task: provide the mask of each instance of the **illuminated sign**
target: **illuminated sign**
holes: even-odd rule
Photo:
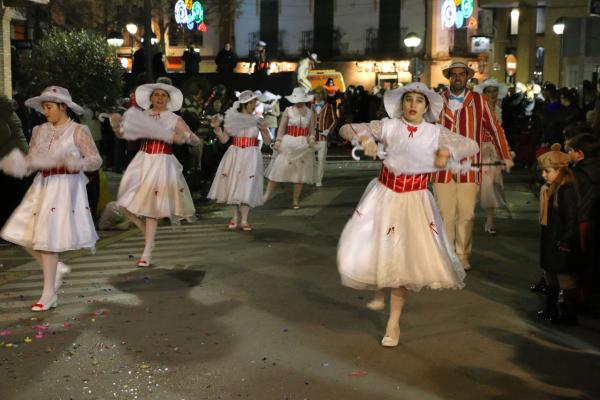
[[[474,0],[444,0],[442,4],[441,14],[443,26],[448,29],[455,27],[457,30],[465,26],[465,25],[471,28],[473,27],[473,21],[475,20],[474,13]]]
[[[204,19],[204,9],[200,1],[196,0],[178,0],[175,5],[174,10],[174,14],[175,20],[178,24],[186,26],[190,30],[197,30],[205,33],[207,29]]]

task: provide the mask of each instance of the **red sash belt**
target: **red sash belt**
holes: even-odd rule
[[[241,137],[233,136],[232,138],[231,136],[231,141],[232,145],[242,148],[251,147],[256,147],[260,144],[258,138],[250,137]]]
[[[287,128],[287,134],[294,137],[307,136],[308,136],[309,129],[307,128],[303,128],[289,125]]]
[[[41,170],[42,176],[46,177],[54,175],[71,174],[77,174],[80,172],[72,172],[68,171],[65,167],[61,166],[61,167],[52,168],[52,169]]]
[[[379,181],[388,188],[398,193],[401,193],[426,189],[428,180],[429,174],[405,175],[395,175],[384,166],[383,164],[379,176]]]
[[[172,145],[162,141],[158,140],[150,139],[145,139],[139,150],[151,154],[173,154]]]

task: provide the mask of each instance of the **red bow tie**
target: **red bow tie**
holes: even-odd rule
[[[407,128],[409,132],[409,138],[413,138],[413,134],[419,129],[417,128],[419,127],[406,124]]]

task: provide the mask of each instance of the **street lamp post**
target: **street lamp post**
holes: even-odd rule
[[[154,77],[152,67],[152,46],[151,39],[152,29],[151,25],[152,19],[152,0],[144,0],[144,41],[143,45],[144,51],[145,71],[145,75],[148,82],[154,82]]]
[[[419,76],[422,72],[423,65],[421,60],[417,57],[415,57],[415,50],[421,43],[421,39],[415,32],[411,32],[407,34],[404,40],[404,44],[409,50],[411,56],[410,67],[410,72],[412,77],[412,81],[415,82],[419,81]]]
[[[563,36],[566,24],[565,25],[566,19],[563,17],[559,17],[556,21],[553,26],[553,30],[555,34],[559,36],[560,40],[559,57],[559,83],[558,81],[559,88],[563,83],[562,73],[563,55]]]

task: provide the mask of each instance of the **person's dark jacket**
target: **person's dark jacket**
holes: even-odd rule
[[[580,195],[580,202],[578,216],[579,222],[594,222],[598,223],[600,218],[600,160],[592,158],[585,158],[572,167],[576,182],[578,191]]]
[[[199,64],[201,60],[200,53],[194,50],[186,49],[182,55],[182,59],[185,64],[185,74],[195,74],[199,73]]]
[[[236,54],[231,50],[221,49],[218,53],[215,59],[215,62],[217,66],[217,72],[223,74],[231,74],[236,66],[237,60]]]
[[[540,265],[545,270],[560,273],[568,273],[575,272],[578,266],[579,244],[578,201],[578,197],[575,187],[571,184],[565,184],[559,188],[558,193],[549,197],[547,226],[541,226],[540,252]],[[554,207],[554,196],[558,195],[558,207]]]

